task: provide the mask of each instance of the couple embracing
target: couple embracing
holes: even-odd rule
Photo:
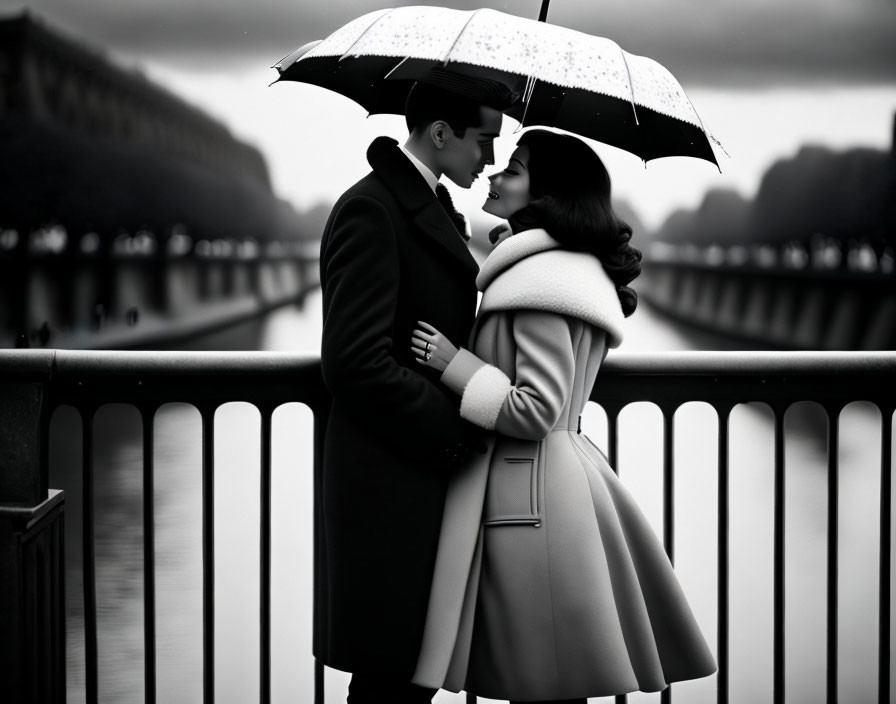
[[[640,272],[640,253],[629,244],[631,229],[612,212],[609,174],[594,151],[578,138],[541,131],[524,132],[505,169],[491,176],[485,210],[509,223],[492,234],[495,246],[480,269],[469,252],[463,218],[454,209],[441,176],[467,189],[493,160],[493,144],[514,96],[499,83],[434,75],[411,89],[406,106],[407,143],[380,137],[367,150],[372,172],[348,190],[333,207],[321,244],[323,307],[322,368],[332,401],[323,449],[324,572],[318,575],[322,625],[316,636],[315,656],[329,666],[352,673],[347,702],[429,702],[439,688],[520,702],[585,702],[584,698],[663,689],[671,682],[710,675],[716,667],[659,541],[604,456],[580,431],[579,419],[607,350],[621,344],[625,317],[634,312],[638,299],[628,285]]]

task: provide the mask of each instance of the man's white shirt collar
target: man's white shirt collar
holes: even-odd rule
[[[438,179],[432,171],[416,157],[403,145],[399,145],[401,150],[418,170],[424,178],[434,193],[438,184]]]

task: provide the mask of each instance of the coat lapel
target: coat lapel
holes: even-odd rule
[[[438,246],[453,260],[474,276],[478,271],[478,266],[452,220],[420,173],[402,153],[394,139],[379,136],[370,146],[367,153],[368,160],[374,171],[383,181],[409,215],[412,224]]]
[[[445,252],[460,264],[474,276],[478,273],[478,265],[448,214],[433,194],[433,200],[416,213],[413,218],[414,225],[445,250]]]

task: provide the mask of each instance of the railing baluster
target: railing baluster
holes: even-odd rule
[[[49,633],[49,641],[45,646],[45,661],[50,666],[42,671],[49,674],[48,702],[65,702],[67,693],[66,674],[66,601],[65,597],[66,577],[65,550],[65,514],[63,509],[49,532],[49,549],[46,557],[50,579],[49,589],[50,591],[47,629]],[[41,444],[40,466],[47,474],[47,484],[49,489],[49,453],[51,420],[56,409],[49,403],[40,417],[40,437],[44,440]]]
[[[326,426],[329,412],[329,404],[326,401],[312,405],[314,441],[313,450],[313,601],[312,627],[313,651],[315,655],[314,686],[314,704],[324,704],[325,696],[325,674],[323,662],[316,656],[328,650],[326,616],[328,609],[326,576],[327,572],[327,560],[323,508],[323,453]]]
[[[827,700],[828,704],[835,704],[837,700],[838,680],[838,635],[839,631],[838,614],[839,591],[838,586],[839,556],[838,542],[839,524],[839,408],[829,407],[827,411],[828,427],[828,504],[827,508],[828,518],[827,551],[827,608],[826,613],[827,623],[826,666]]]
[[[85,643],[85,693],[87,704],[98,704],[98,670],[97,615],[94,528],[95,516],[94,493],[94,476],[93,451],[95,407],[81,408],[82,422],[82,522],[83,566],[84,633]]]
[[[155,407],[143,407],[140,409],[143,428],[143,535],[144,569],[144,686],[145,704],[155,704],[156,698],[156,615],[155,584],[154,487],[154,421]]]
[[[785,673],[784,630],[785,592],[785,545],[784,536],[785,508],[784,415],[786,408],[774,407],[774,453],[775,475],[774,500],[774,527],[773,622],[773,655],[774,659],[773,690],[773,700],[775,704],[784,704]]]
[[[314,704],[324,704],[325,685],[324,674],[324,666],[321,660],[315,658],[314,665]]]
[[[215,406],[205,406],[200,409],[202,421],[202,501],[203,507],[202,520],[203,558],[203,701],[207,704],[213,704],[215,697],[215,678],[214,674],[215,656],[215,607],[214,590],[215,586],[214,531],[214,426]]]
[[[663,412],[664,427],[663,448],[663,538],[664,546],[670,560],[674,565],[674,430],[674,419],[675,409],[664,407]]]
[[[717,541],[718,553],[717,654],[718,662],[717,685],[717,703],[727,704],[729,697],[729,572],[730,561],[729,520],[730,499],[729,482],[729,425],[732,406],[717,406],[718,422],[718,533]]]
[[[662,408],[664,425],[663,432],[663,469],[663,508],[664,546],[670,561],[674,566],[674,532],[675,524],[674,501],[675,481],[674,468],[674,443],[675,413],[676,407],[664,405]],[[672,689],[671,684],[662,691],[660,699],[662,704],[670,704],[672,700]]]
[[[608,431],[607,454],[607,458],[612,469],[618,476],[619,472],[618,463],[618,442],[619,418],[620,408],[613,406],[604,406],[607,417]],[[615,696],[615,704],[627,704],[628,699],[626,694]]]
[[[271,439],[272,409],[266,406],[259,408],[261,416],[260,504],[260,704],[269,704],[271,695]]]
[[[891,702],[890,660],[891,656],[891,559],[892,539],[891,535],[892,525],[892,443],[893,405],[880,409],[882,418],[880,522],[879,629],[879,663],[878,702]]]
[[[612,408],[606,408],[608,427],[608,437],[607,458],[614,472],[619,476],[618,459],[618,442],[619,420],[619,409],[614,407]]]

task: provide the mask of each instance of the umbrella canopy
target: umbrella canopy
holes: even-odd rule
[[[667,156],[693,156],[717,164],[708,133],[681,86],[668,70],[649,58],[630,54],[608,39],[490,9],[462,11],[427,5],[379,10],[354,19],[323,40],[303,46],[275,65],[281,81],[298,81],[320,86],[346,95],[372,113],[403,113],[405,98],[414,80],[424,80],[434,69],[500,81],[519,90],[522,98],[506,113],[524,125],[553,126],[624,149],[646,160]]]

